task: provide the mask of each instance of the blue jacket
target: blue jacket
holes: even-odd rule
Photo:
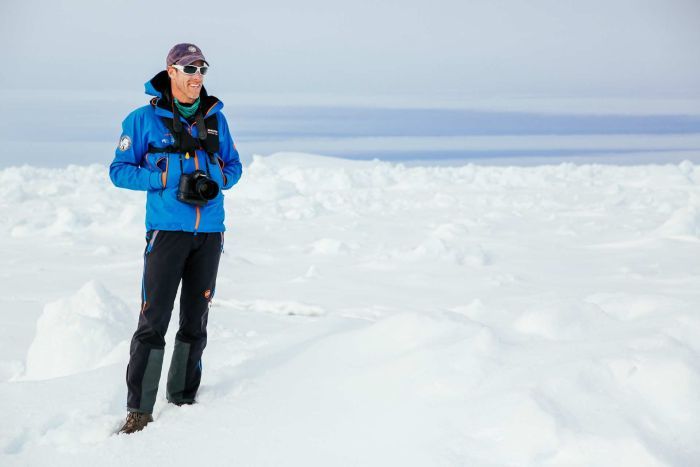
[[[224,232],[224,190],[230,189],[241,178],[242,168],[238,153],[233,141],[225,118],[221,111],[223,103],[213,96],[208,96],[203,87],[200,97],[200,106],[205,117],[217,113],[218,124],[219,152],[215,154],[215,163],[208,158],[205,150],[198,150],[187,156],[179,153],[149,152],[149,145],[154,148],[164,148],[173,144],[174,140],[161,118],[174,118],[171,111],[169,80],[166,72],[162,71],[145,85],[147,94],[154,96],[150,104],[134,110],[122,123],[122,134],[110,170],[110,178],[116,187],[147,191],[146,218],[146,229],[195,232]],[[198,169],[208,172],[211,178],[218,183],[221,189],[219,195],[204,206],[200,207],[180,202],[176,196],[181,173],[180,160],[185,174]],[[197,138],[197,126],[181,118],[184,129]]]

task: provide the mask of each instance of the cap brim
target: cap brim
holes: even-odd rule
[[[196,54],[187,55],[182,57],[176,62],[173,64],[184,65],[182,66],[189,65],[190,65],[196,61],[200,60],[204,62],[208,67],[210,65],[209,64],[203,56],[203,55],[194,53]]]

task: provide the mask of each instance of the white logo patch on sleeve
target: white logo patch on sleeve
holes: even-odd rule
[[[119,145],[119,150],[123,152],[128,150],[131,146],[131,140],[129,136],[125,135],[120,138]]]

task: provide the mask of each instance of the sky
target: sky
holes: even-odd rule
[[[168,49],[177,42],[193,42],[201,46],[212,66],[207,86],[239,93],[369,95],[457,95],[497,97],[521,96],[583,98],[593,97],[652,98],[700,98],[700,0],[574,0],[370,1],[339,2],[315,0],[283,1],[279,0],[186,2],[182,1],[120,2],[30,0],[19,2],[3,1],[0,7],[0,40],[4,43],[3,60],[18,67],[0,74],[0,85],[4,91],[46,89],[52,91],[140,90],[143,82],[163,68]]]

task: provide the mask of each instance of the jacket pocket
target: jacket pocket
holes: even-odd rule
[[[163,156],[159,157],[156,161],[155,165],[161,173],[161,179],[162,187],[166,189],[168,181],[169,165],[169,158],[167,154]]]
[[[225,164],[223,160],[217,154],[216,159],[217,165],[219,168],[221,175],[222,185],[222,189],[226,184],[226,176],[223,169],[224,169]]]

